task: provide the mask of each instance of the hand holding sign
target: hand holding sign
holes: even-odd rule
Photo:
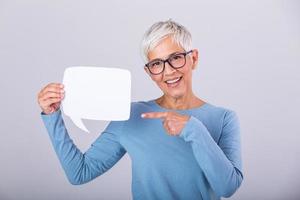
[[[50,114],[56,111],[57,111],[60,106],[61,102],[64,97],[64,94],[63,85],[59,83],[50,83],[43,88],[42,88],[38,94],[38,103],[41,108],[43,113],[46,114]]]

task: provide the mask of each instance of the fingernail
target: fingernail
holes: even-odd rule
[[[60,90],[60,93],[64,93],[64,90]]]
[[[144,118],[145,116],[145,114],[141,114],[141,117]]]
[[[62,84],[60,84],[60,88],[63,88],[65,86]]]

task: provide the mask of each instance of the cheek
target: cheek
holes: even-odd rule
[[[163,84],[163,77],[161,76],[152,76],[152,80],[159,86],[161,87]]]
[[[163,80],[163,77],[161,76],[157,77],[153,77],[152,79],[161,90],[165,91],[167,86],[166,85]]]
[[[162,81],[162,76],[152,76],[152,80],[157,83],[163,82]]]
[[[192,66],[187,66],[183,69],[181,70],[183,71],[181,71],[184,76],[186,79],[190,79],[192,75]]]

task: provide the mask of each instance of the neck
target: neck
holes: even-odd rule
[[[175,109],[179,110],[190,109],[202,105],[204,102],[197,97],[192,93],[192,92],[188,94],[181,97],[175,98],[170,96],[164,95],[156,100],[157,103],[161,106],[168,109]]]

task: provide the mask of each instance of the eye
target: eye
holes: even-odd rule
[[[156,67],[161,65],[161,62],[159,61],[156,61],[152,62],[148,65],[151,67]]]
[[[171,58],[175,60],[178,59],[179,59],[183,56],[179,55],[175,55]]]
[[[172,56],[169,58],[169,61],[173,62],[179,60],[180,60],[184,57],[183,56],[182,54],[176,54]]]

